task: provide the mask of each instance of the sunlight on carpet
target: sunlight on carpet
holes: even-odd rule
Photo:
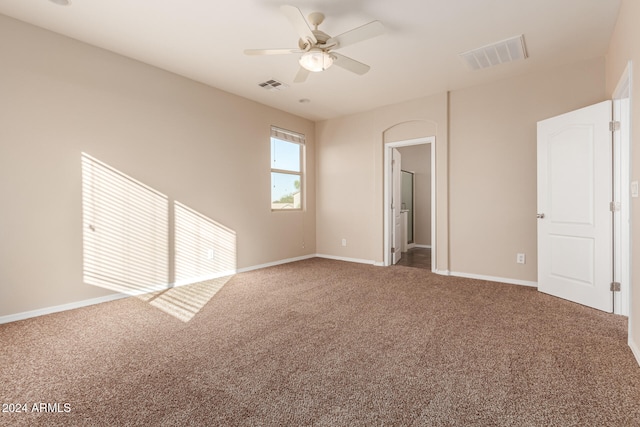
[[[232,276],[224,277],[198,283],[150,293],[138,296],[138,298],[148,303],[154,307],[184,322],[190,321],[231,278]]]

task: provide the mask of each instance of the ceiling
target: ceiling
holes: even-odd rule
[[[327,119],[368,110],[450,90],[454,90],[525,73],[605,55],[621,0],[228,0],[72,0],[69,6],[60,6],[48,0],[0,0],[0,13],[155,66],[243,97],[313,120]],[[359,76],[335,66],[323,72],[311,74],[305,83],[292,83],[298,69],[298,55],[248,56],[242,52],[248,48],[297,48],[298,35],[279,8],[286,3],[298,7],[305,16],[314,11],[321,11],[327,17],[319,29],[334,36],[374,20],[382,21],[387,31],[383,35],[343,48],[338,52],[372,66],[367,74]],[[524,33],[529,59],[472,72],[457,54]],[[257,84],[271,79],[285,83],[289,87],[276,91],[264,90]]]

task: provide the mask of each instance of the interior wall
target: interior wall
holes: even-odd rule
[[[371,111],[316,123],[317,162],[316,175],[318,184],[316,196],[317,205],[316,230],[318,254],[371,262],[382,265],[384,261],[384,225],[383,221],[384,179],[384,143],[432,136],[436,138],[436,178],[437,191],[436,269],[446,271],[448,267],[447,209],[448,203],[447,178],[447,92],[432,96],[377,109]],[[341,238],[347,238],[347,246],[341,246]]]
[[[633,0],[623,0],[621,5],[617,22],[610,43],[606,63],[606,92],[608,97],[612,97],[617,84],[623,73],[628,61],[632,61],[632,79],[631,134],[631,181],[640,181],[640,109],[638,105],[640,98],[640,42],[640,27],[636,24],[640,18],[640,2]],[[629,311],[630,325],[629,341],[637,359],[640,363],[640,252],[637,247],[640,240],[640,198],[631,198],[631,286]]]
[[[604,58],[597,58],[541,72],[516,77],[485,85],[451,92],[450,100],[450,243],[451,270],[456,273],[512,279],[533,283],[537,283],[537,240],[536,125],[538,121],[605,100],[604,78]],[[525,253],[526,264],[516,264],[516,253]]]
[[[316,219],[316,238],[317,252],[322,255],[363,260],[374,260],[375,252],[372,247],[373,240],[370,234],[375,228],[375,220],[371,213],[375,208],[374,196],[376,183],[373,175],[374,155],[370,146],[372,138],[372,117],[368,114],[358,114],[316,124],[316,141],[323,141],[322,149],[318,148],[316,159],[317,182],[316,197],[317,206]],[[346,246],[342,246],[342,239],[346,239]]]
[[[126,58],[0,15],[0,118],[0,196],[4,202],[0,217],[0,316],[106,296],[111,292],[83,283],[82,246],[81,153],[85,152],[154,189],[234,231],[237,239],[237,268],[244,268],[315,253],[315,126],[313,122],[256,103]],[[302,212],[270,212],[270,160],[269,137],[271,124],[307,135],[306,211]]]
[[[431,149],[429,144],[416,145],[403,147],[398,148],[402,156],[402,169],[414,173],[414,212],[415,218],[414,241],[415,245],[431,246]]]
[[[383,263],[383,143],[429,136],[436,136],[436,271],[446,274],[450,272],[530,283],[537,283],[536,164],[536,127],[537,121],[601,101],[606,99],[604,58],[597,58],[520,76],[489,84],[440,94],[316,124],[318,193],[317,246],[319,253]],[[516,252],[527,255],[526,265],[516,264]],[[340,247],[340,237],[352,235],[347,247]]]

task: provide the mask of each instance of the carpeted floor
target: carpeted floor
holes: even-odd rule
[[[640,426],[640,369],[626,344],[627,318],[603,313],[542,294],[531,288],[435,275],[425,270],[398,266],[383,268],[318,258],[235,275],[188,321],[162,311],[143,298],[131,298],[0,326],[0,404],[26,404],[27,413],[0,413],[0,425],[101,425],[305,426]]]

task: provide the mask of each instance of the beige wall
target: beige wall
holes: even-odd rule
[[[446,270],[448,261],[447,216],[448,194],[446,185],[448,165],[447,160],[447,93],[437,95],[354,115],[318,122],[316,126],[317,158],[317,253],[380,263],[384,261],[383,244],[383,174],[384,143],[432,136],[436,137],[437,230],[436,235],[437,268]],[[347,238],[347,247],[341,247],[341,238]]]
[[[640,18],[640,3],[636,0],[623,0],[621,6],[617,23],[611,39],[606,64],[606,81],[607,95],[611,98],[629,60],[633,61],[632,83],[631,132],[631,181],[640,181],[640,109],[637,104],[640,97],[640,28],[638,24]],[[640,252],[638,244],[640,243],[640,199],[632,197],[631,202],[632,249],[631,272],[632,282],[630,308],[630,334],[629,339],[637,358],[640,360]]]
[[[536,165],[536,122],[541,120],[605,100],[604,79],[604,59],[595,59],[543,72],[520,76],[495,83],[452,92],[450,99],[450,270],[455,272],[537,282]],[[526,253],[526,265],[516,264],[516,253]]]
[[[414,173],[414,216],[415,214],[414,244],[431,246],[431,149],[430,144],[422,144],[403,147],[399,148],[402,158],[402,169]]]
[[[436,242],[437,270],[530,282],[537,282],[536,205],[536,121],[566,112],[606,99],[604,59],[599,58],[467,89],[441,94],[338,119],[319,122],[316,128],[318,179],[317,243],[318,253],[383,262],[383,143],[436,135]],[[528,256],[526,265],[515,264],[517,252],[523,252]],[[352,236],[347,247],[340,247],[340,237]]]
[[[315,253],[315,170],[314,123],[180,77],[120,56],[5,17],[0,16],[0,121],[0,196],[3,202],[0,217],[0,316],[106,296],[110,292],[82,283],[81,152],[85,152],[151,187],[235,231],[237,236],[237,269]],[[269,134],[271,124],[307,134],[307,210],[303,212],[270,212]]]

